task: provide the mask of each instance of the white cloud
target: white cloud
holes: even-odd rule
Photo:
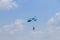
[[[48,22],[48,25],[49,27],[48,27],[48,30],[49,32],[54,32],[54,33],[52,33],[52,36],[53,36],[52,39],[53,39],[53,37],[55,38],[54,40],[60,40],[60,12],[56,13],[56,15],[50,19]],[[53,34],[55,34],[55,37],[54,36]]]
[[[49,18],[48,25],[51,27],[60,27],[60,12],[58,13],[56,13],[56,15],[50,19]]]
[[[0,30],[3,32],[8,32],[12,34],[19,31],[23,31],[24,27],[23,22],[24,24],[24,20],[20,19],[16,19],[16,21],[11,23],[12,24],[8,24],[1,27]]]
[[[4,9],[16,8],[18,7],[18,3],[17,5],[16,1],[12,0],[0,0],[0,8],[1,10]]]
[[[56,15],[48,20],[48,24],[47,24],[48,27],[47,28],[45,31],[39,30],[39,31],[29,31],[28,28],[27,31],[24,29],[24,31],[23,32],[20,32],[21,31],[23,30],[23,23],[25,22],[22,20],[21,19],[17,19],[16,21],[8,25],[5,25],[1,28],[1,31],[3,32],[3,31],[7,31],[8,30],[10,34],[14,34],[13,36],[9,35],[9,37],[8,37],[7,36],[5,37],[6,40],[9,40],[10,39],[10,40],[60,40],[60,25],[59,25],[60,24],[60,13],[56,13]],[[14,34],[15,32],[18,32],[17,34]],[[1,40],[1,37],[0,40]],[[14,29],[15,28],[15,29]],[[19,31],[19,32],[18,31]],[[20,32],[20,33],[19,33]],[[7,34],[6,34],[7,35]]]

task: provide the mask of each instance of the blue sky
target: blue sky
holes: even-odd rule
[[[60,31],[59,33],[60,29],[60,0],[1,0],[0,3],[0,33],[1,37],[0,35],[0,40],[60,40],[60,37],[59,39],[60,35]],[[27,22],[28,18],[32,17],[36,16],[37,16],[38,20],[37,22],[33,22],[29,23]],[[36,29],[34,32],[32,29],[33,24],[36,28]]]
[[[54,1],[50,0],[36,0],[38,1],[34,0],[33,1],[31,0],[27,0],[27,2],[22,1],[21,5],[19,1],[18,3],[19,0],[17,0],[18,5],[19,3],[19,8],[16,9],[6,10],[1,11],[0,15],[2,16],[4,14],[3,18],[4,16],[3,20],[5,18],[6,19],[8,17],[6,16],[7,14],[10,20],[11,17],[13,21],[14,18],[24,18],[34,16],[38,16],[39,17],[42,24],[45,22],[51,17],[58,11],[59,11],[59,6],[60,8],[59,4],[60,4],[58,0],[52,0]],[[6,17],[6,18],[4,17],[5,15]],[[23,4],[23,2],[24,2],[24,3]],[[13,17],[13,15],[14,15],[14,16]]]

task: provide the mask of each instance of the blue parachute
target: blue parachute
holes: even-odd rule
[[[28,19],[27,22],[37,21],[37,20],[36,16],[33,17]],[[35,27],[33,25],[33,30],[35,30]]]
[[[37,21],[36,17],[31,17],[33,18],[29,18],[27,22],[36,21]]]

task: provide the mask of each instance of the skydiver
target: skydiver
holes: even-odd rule
[[[33,27],[33,32],[35,29],[35,27]]]

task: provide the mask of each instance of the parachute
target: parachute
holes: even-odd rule
[[[36,23],[37,19],[35,15],[34,17],[28,19],[27,22],[31,22],[35,21]],[[35,28],[33,25],[33,30],[34,32]]]
[[[36,21],[37,21],[36,17],[31,17],[33,18],[29,18],[27,22]]]

